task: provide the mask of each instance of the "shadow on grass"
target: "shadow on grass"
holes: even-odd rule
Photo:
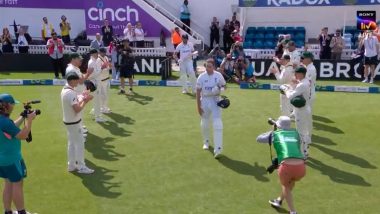
[[[190,98],[195,99],[196,98],[196,94],[190,93],[189,93],[184,94],[190,97]]]
[[[333,123],[335,122],[330,119],[322,116],[314,115],[312,117],[313,121],[317,121],[327,123]]]
[[[114,176],[110,174],[114,174],[118,172],[118,170],[111,170],[101,167],[97,166],[93,163],[90,161],[86,160],[86,165],[90,168],[95,170],[96,171],[92,174],[86,174],[72,173],[76,176],[81,178],[83,184],[93,195],[101,197],[110,198],[115,198],[119,197],[122,193],[118,191],[116,191],[120,186],[121,182],[114,182],[110,181],[114,178]]]
[[[286,209],[282,207],[277,207],[279,208],[272,206],[271,206],[273,209],[277,211],[277,213],[288,213],[290,212]]]
[[[113,120],[114,122],[119,123],[123,123],[127,124],[132,125],[135,123],[135,120],[130,117],[126,116],[113,112],[110,113],[105,115],[107,116]]]
[[[330,139],[325,137],[319,136],[313,134],[312,137],[312,142],[315,143],[316,143],[329,146],[338,145]]]
[[[125,157],[126,156],[122,154],[115,151],[115,147],[114,145],[110,145],[113,141],[115,138],[110,137],[102,138],[99,137],[90,133],[88,133],[87,140],[85,144],[85,147],[88,152],[92,153],[93,156],[98,159],[109,161],[116,161],[120,159],[121,157]]]
[[[224,155],[222,155],[218,160],[221,164],[227,168],[228,168],[237,173],[244,175],[254,176],[258,181],[265,182],[269,182],[269,180],[265,175],[267,174],[266,169],[264,166],[259,166],[256,161],[254,165],[251,165],[245,162],[237,160],[230,159],[230,158]],[[210,147],[210,152],[212,152],[214,148]]]
[[[316,148],[325,153],[331,156],[336,159],[342,160],[343,162],[358,166],[362,168],[373,169],[377,169],[377,167],[373,165],[366,160],[362,158],[351,154],[338,151],[327,148],[317,144],[311,144],[311,146]]]
[[[120,127],[119,127],[118,123],[116,123],[112,121],[106,121],[108,122],[99,123],[99,125],[103,127],[103,128],[108,130],[111,134],[116,136],[125,137],[131,136],[132,132],[130,131],[128,131]]]
[[[324,124],[314,121],[313,124],[314,129],[316,130],[320,130],[329,132],[337,134],[344,134],[344,132],[340,129],[336,127],[331,126]]]
[[[364,178],[358,175],[348,172],[346,172],[337,168],[323,164],[322,162],[310,157],[309,156],[307,163],[308,166],[312,168],[320,171],[323,175],[327,175],[333,182],[351,185],[363,186],[367,187],[371,186],[371,184],[365,181]]]
[[[137,103],[141,105],[145,105],[149,104],[149,102],[153,101],[154,98],[149,96],[145,96],[138,93],[134,91],[133,95],[126,95],[126,96],[130,102],[131,101],[132,101]]]

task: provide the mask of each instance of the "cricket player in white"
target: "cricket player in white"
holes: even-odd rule
[[[282,69],[280,73],[276,68],[271,67],[270,72],[274,74],[276,78],[278,83],[280,84],[289,86],[290,88],[294,88],[295,86],[293,83],[294,78],[295,78],[294,74],[294,70],[292,62],[290,60],[290,56],[288,55],[283,55],[281,59],[280,60],[281,67]],[[284,94],[280,94],[280,102],[281,116],[290,116],[292,112],[293,109],[290,103],[290,101]]]
[[[85,106],[93,97],[87,93],[81,94],[83,98],[80,102],[78,98],[79,95],[74,88],[77,87],[80,77],[74,72],[70,72],[66,74],[67,82],[63,88],[61,92],[61,100],[63,111],[63,121],[65,125],[67,130],[68,142],[68,171],[71,172],[78,170],[78,173],[90,174],[95,171],[91,169],[85,165],[84,156],[84,143],[85,141],[83,136],[81,124],[82,116],[81,112]]]
[[[211,114],[213,119],[213,128],[214,134],[213,138],[214,142],[214,157],[219,158],[223,148],[223,125],[221,117],[221,108],[217,104],[220,100],[220,94],[225,88],[226,83],[221,73],[215,71],[215,63],[213,59],[208,59],[206,62],[206,71],[199,76],[197,80],[197,90],[196,94],[198,111],[201,118],[201,129],[203,137],[204,144],[202,149],[208,150],[210,142],[210,129],[209,127]]]
[[[91,57],[88,63],[88,68],[94,69],[93,73],[89,76],[89,80],[93,82],[96,86],[97,88],[94,92],[93,94],[94,98],[94,103],[93,112],[95,116],[95,121],[98,122],[106,122],[106,118],[105,120],[101,115],[100,107],[101,103],[100,98],[100,92],[99,87],[101,80],[101,72],[104,65],[102,63],[98,56],[98,51],[95,49],[91,49],[93,50],[90,50]]]
[[[192,88],[192,92],[195,93],[196,83],[196,78],[194,70],[193,62],[194,48],[192,43],[188,41],[188,37],[186,34],[182,36],[182,43],[179,44],[173,54],[174,59],[177,59],[177,54],[179,51],[180,55],[180,59],[178,60],[180,67],[180,82],[182,86],[182,93],[188,93],[187,80],[188,80],[187,76],[189,76]]]
[[[306,78],[310,80],[311,90],[310,106],[312,112],[314,102],[316,95],[315,89],[316,85],[317,73],[316,69],[313,63],[313,59],[314,57],[312,53],[310,52],[304,52],[302,56],[302,64],[305,65],[307,71],[306,76]]]
[[[312,119],[311,106],[310,108],[311,96],[311,87],[310,80],[306,76],[306,68],[300,66],[296,68],[295,73],[296,78],[299,82],[294,90],[292,89],[285,90],[285,94],[290,100],[297,96],[302,95],[306,102],[305,106],[300,108],[294,107],[295,118],[296,128],[300,135],[302,143],[302,150],[305,158],[309,157],[308,156],[308,152],[309,144],[311,144]]]
[[[101,113],[106,113],[104,114],[111,113],[110,107],[109,109],[108,105],[108,97],[110,86],[110,73],[109,73],[111,66],[109,59],[106,55],[106,49],[104,48],[100,48],[99,51],[99,58],[104,66],[101,72],[100,77],[100,82],[98,86],[99,87],[100,99],[100,109]]]

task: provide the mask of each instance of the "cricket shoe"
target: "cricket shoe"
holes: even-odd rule
[[[18,214],[18,211],[12,211],[12,214]],[[26,214],[36,214],[38,213],[33,213],[26,211]]]
[[[364,83],[368,83],[368,78],[366,78],[361,82]]]
[[[129,91],[125,94],[129,95],[133,95],[134,94],[133,90],[127,90]]]
[[[94,115],[95,113],[94,112],[94,108],[91,109],[89,114]]]
[[[77,170],[77,167],[74,165],[68,165],[68,169],[67,167],[68,172],[73,172]]]
[[[222,155],[221,154],[222,151],[221,148],[217,148],[219,149],[215,149],[214,154],[214,158],[217,159],[221,158]]]
[[[101,113],[106,114],[112,113],[110,112],[112,111],[108,108],[102,108],[101,111]]]
[[[204,149],[202,150],[209,150],[209,144],[208,143],[204,143],[202,148]]]
[[[99,123],[106,122],[108,121],[106,119],[101,117],[97,117],[96,119],[95,117],[95,121]]]
[[[374,82],[374,78],[371,78],[369,82],[371,84],[375,83]]]
[[[280,208],[282,204],[282,200],[279,199],[281,198],[275,198],[277,199],[273,199],[268,201],[270,205],[276,208]]]
[[[125,94],[125,90],[121,89],[118,94]]]
[[[182,94],[187,94],[189,92],[185,89],[183,89],[182,92]]]
[[[91,169],[86,166],[81,167],[79,170],[78,168],[78,173],[83,174],[90,174],[94,173],[95,170]]]

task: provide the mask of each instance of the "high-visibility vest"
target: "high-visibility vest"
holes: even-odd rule
[[[174,30],[173,29],[172,35],[172,39],[171,37],[172,41],[172,44],[177,45],[181,43],[182,41],[181,35],[177,32]]]

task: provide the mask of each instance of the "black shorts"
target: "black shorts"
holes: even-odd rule
[[[134,70],[132,69],[125,69],[121,68],[120,71],[120,77],[127,78],[132,78],[134,73]]]
[[[377,63],[377,56],[372,56],[374,57],[364,57],[364,65],[377,65],[378,61]]]

